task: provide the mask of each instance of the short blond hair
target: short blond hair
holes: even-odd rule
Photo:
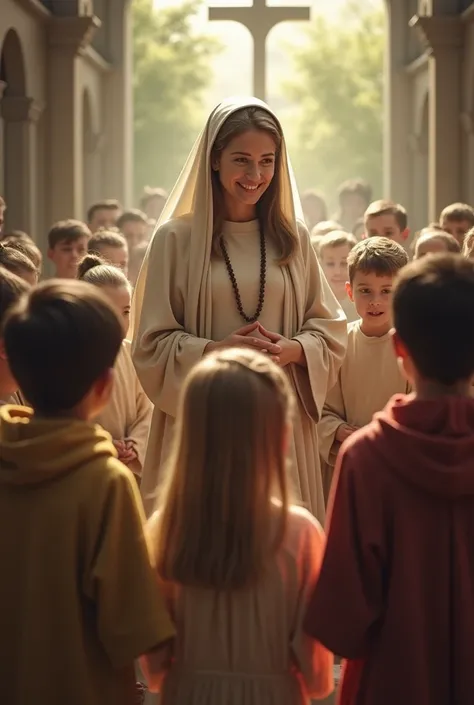
[[[376,236],[360,241],[350,252],[348,258],[348,266],[349,280],[352,285],[356,273],[359,272],[366,274],[374,273],[378,276],[395,276],[408,262],[408,255],[404,248],[395,241],[388,238]]]
[[[99,228],[91,237],[88,242],[88,252],[94,254],[101,256],[102,252],[101,247],[110,247],[118,249],[125,248],[128,252],[128,244],[126,239],[118,229],[111,229]]]
[[[415,242],[414,247],[414,258],[418,260],[419,249],[421,245],[431,240],[442,242],[446,245],[446,251],[459,254],[461,252],[461,248],[457,240],[451,235],[441,230],[434,229],[432,230],[424,229]]]
[[[353,235],[342,230],[336,230],[338,231],[333,231],[319,238],[318,245],[318,255],[321,256],[326,249],[348,246],[350,251],[357,245],[357,241]]]
[[[370,204],[364,214],[364,223],[366,227],[369,217],[376,217],[386,215],[393,215],[398,226],[402,232],[406,230],[408,226],[408,219],[407,212],[402,205],[389,200],[377,200]]]
[[[343,228],[341,224],[335,221],[330,220],[328,221],[322,221],[314,226],[311,232],[311,240],[319,238],[331,232],[336,231],[342,231]]]
[[[474,227],[474,208],[467,204],[458,202],[451,204],[444,208],[440,215],[440,225],[442,226],[444,221],[449,220],[456,222],[460,222],[465,221],[469,223],[470,227]]]

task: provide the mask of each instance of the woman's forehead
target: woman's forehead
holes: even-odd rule
[[[270,156],[275,154],[276,146],[273,136],[268,131],[250,129],[233,137],[225,149],[230,153],[241,154],[252,156],[256,154]]]

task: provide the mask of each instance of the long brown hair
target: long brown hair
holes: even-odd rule
[[[274,140],[276,149],[275,170],[273,178],[268,188],[257,203],[257,216],[261,228],[274,243],[278,252],[280,264],[286,264],[295,255],[298,244],[298,234],[294,230],[282,210],[279,197],[281,186],[282,154],[283,136],[282,129],[275,117],[264,109],[254,106],[249,106],[236,111],[229,116],[220,129],[211,150],[211,163],[215,163],[222,152],[234,138],[250,130],[266,131]],[[223,208],[222,189],[218,173],[211,168],[212,180],[213,206],[213,254],[221,257],[219,242],[225,217]]]
[[[220,352],[208,356],[192,370],[186,381],[180,402],[174,444],[167,475],[150,533],[158,573],[163,580],[218,590],[240,589],[257,580],[284,538],[289,501],[284,444],[293,402],[292,393],[284,373],[264,355],[240,349]]]

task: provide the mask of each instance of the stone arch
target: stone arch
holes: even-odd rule
[[[0,57],[0,80],[6,83],[4,93],[5,97],[25,97],[27,94],[26,72],[24,54],[20,39],[16,31],[12,28],[7,31],[2,45]]]
[[[24,192],[23,175],[21,168],[21,159],[23,152],[23,142],[17,114],[27,99],[27,75],[23,48],[18,33],[11,27],[6,33],[0,51],[0,193],[5,199],[8,205],[6,213],[6,228],[20,227],[21,218],[27,207],[23,197]]]

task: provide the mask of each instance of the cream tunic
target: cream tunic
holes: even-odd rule
[[[129,469],[136,475],[140,476],[144,462],[152,416],[153,407],[142,388],[133,365],[129,340],[124,340],[114,368],[114,385],[108,405],[94,421],[99,424],[111,435],[114,440],[128,440],[132,442],[138,457],[129,465]]]
[[[295,507],[290,510],[285,540],[267,573],[255,587],[220,595],[208,590],[165,584],[163,589],[177,632],[172,665],[162,685],[160,705],[301,705],[309,702],[309,697],[325,698],[333,689],[332,656],[322,645],[305,636],[302,626],[307,605],[318,576],[323,553],[324,540],[321,527],[305,509]]]
[[[390,333],[380,337],[368,337],[362,333],[360,320],[349,325],[348,334],[348,345],[346,355],[338,376],[338,381],[328,395],[318,427],[321,457],[333,467],[340,445],[334,438],[339,426],[344,423],[357,427],[362,427],[371,421],[374,413],[383,409],[393,395],[410,391],[407,382],[401,374],[393,347]]]
[[[187,373],[201,359],[208,342],[221,340],[245,324],[238,312],[229,277],[222,259],[212,258],[208,278],[210,285],[198,312],[203,329],[210,331],[209,337],[200,337],[187,332],[195,324],[187,319],[188,311],[190,271],[194,263],[190,261],[192,216],[185,216],[162,225],[153,240],[148,253],[148,271],[139,325],[134,340],[134,362],[143,387],[155,406],[141,488],[146,511],[149,516],[154,507],[161,469],[168,456],[180,390]],[[292,282],[289,267],[279,267],[274,258],[274,252],[267,238],[267,285],[264,308],[260,317],[261,324],[276,333],[297,338],[306,353],[307,369],[290,364],[286,369],[297,400],[297,411],[294,422],[290,453],[295,494],[320,521],[324,521],[325,511],[316,428],[328,389],[333,385],[345,350],[346,323],[316,261],[307,231],[300,232],[301,252],[294,270],[306,278],[295,287]],[[245,311],[249,315],[253,315],[258,303],[260,254],[258,221],[247,223],[226,223],[223,231]],[[303,297],[304,319],[300,330],[295,329],[296,303],[295,289]]]

